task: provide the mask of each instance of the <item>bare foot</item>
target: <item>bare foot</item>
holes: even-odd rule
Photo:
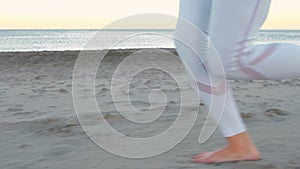
[[[251,161],[260,160],[260,154],[256,147],[255,147],[247,133],[245,132],[232,137],[227,138],[228,140],[228,146],[222,149],[215,151],[211,152],[201,153],[193,157],[193,162],[202,163],[207,163],[205,164],[214,163],[230,162],[237,161]]]
[[[213,163],[232,162],[235,161],[252,161],[259,160],[261,159],[258,150],[252,149],[254,150],[238,151],[237,151],[229,147],[225,147],[225,148],[212,152],[202,153],[198,155],[195,156],[192,161],[194,162],[201,163],[208,163],[206,164]]]

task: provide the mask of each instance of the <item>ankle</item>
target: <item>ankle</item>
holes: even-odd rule
[[[228,147],[234,150],[240,151],[243,150],[252,150],[256,149],[256,148],[247,132],[242,132],[244,133],[241,133],[237,135],[230,137],[227,138],[228,143]]]

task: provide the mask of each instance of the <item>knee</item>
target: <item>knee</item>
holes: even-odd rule
[[[213,77],[224,78],[226,78],[226,75],[228,75],[230,67],[227,62],[223,60],[223,59],[219,57],[219,55],[216,51],[212,49],[207,49],[209,50],[208,55],[206,61],[206,67],[209,75]]]

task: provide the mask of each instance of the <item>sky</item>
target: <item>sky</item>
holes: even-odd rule
[[[0,0],[0,29],[100,29],[104,27],[111,28],[106,26],[127,16],[135,15],[145,13],[158,13],[168,15],[175,17],[178,15],[179,0]],[[272,0],[272,3],[269,15],[262,29],[300,29],[300,0]],[[146,24],[149,20],[141,18],[130,20],[132,26],[142,24],[142,28],[158,28],[174,29],[176,21],[166,17],[157,17],[156,24]],[[127,28],[125,23],[117,25],[119,26]]]

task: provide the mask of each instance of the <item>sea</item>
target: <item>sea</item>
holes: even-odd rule
[[[119,49],[132,48],[174,48],[173,38],[174,30],[122,30],[98,30],[92,29],[94,30],[0,30],[0,52],[33,51],[54,51],[77,50]],[[257,43],[286,42],[291,43],[300,44],[300,30],[261,30],[257,39]]]

